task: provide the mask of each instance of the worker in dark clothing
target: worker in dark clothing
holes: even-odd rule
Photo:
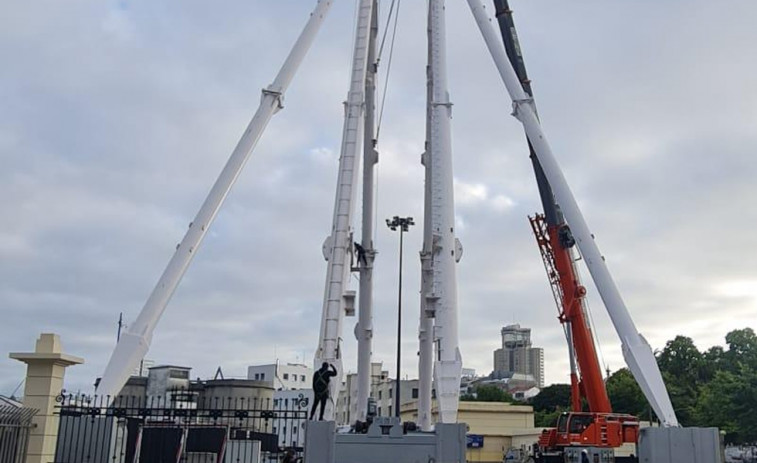
[[[326,404],[329,397],[329,384],[331,378],[337,376],[337,371],[334,366],[326,362],[324,362],[319,370],[314,373],[312,385],[314,393],[314,400],[310,415],[310,420],[313,420],[317,408],[320,403],[320,412],[319,419],[323,421],[323,417]]]
[[[363,265],[367,265],[366,252],[366,251],[359,243],[355,242],[354,241],[354,245],[356,252],[358,265],[362,262]]]
[[[293,450],[289,449],[290,450],[287,450],[284,457],[282,461],[282,463],[297,463],[298,459],[295,454]]]

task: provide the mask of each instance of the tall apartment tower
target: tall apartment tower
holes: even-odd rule
[[[542,348],[532,346],[530,328],[523,328],[518,324],[504,326],[501,331],[502,343],[502,348],[498,349],[494,351],[494,368],[495,372],[508,372],[532,375],[538,387],[543,389],[544,385],[544,356]]]

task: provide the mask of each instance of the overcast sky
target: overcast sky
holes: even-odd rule
[[[180,1],[6,1],[0,8],[0,325],[0,394],[10,394],[24,377],[24,365],[6,358],[8,352],[31,351],[40,332],[60,333],[66,351],[87,360],[67,372],[66,388],[87,391],[104,368],[115,342],[118,313],[133,321],[259,103],[260,89],[270,84],[313,7],[315,0]],[[656,350],[679,333],[692,337],[700,349],[722,343],[728,330],[757,325],[757,181],[757,4],[753,1],[511,1],[545,131],[638,327]],[[193,367],[193,377],[210,377],[219,365],[227,376],[244,377],[247,365],[278,361],[311,363],[318,336],[326,266],[320,246],[330,231],[344,100],[347,91],[355,0],[338,0],[286,96],[285,109],[274,117],[158,326],[148,359]],[[450,0],[447,10],[457,228],[465,252],[458,268],[461,349],[465,366],[487,375],[503,324],[517,323],[532,328],[534,344],[545,348],[546,382],[568,382],[567,349],[540,257],[526,217],[541,209],[523,134],[465,1]],[[394,372],[398,238],[383,225],[383,219],[397,214],[422,218],[423,169],[419,162],[425,135],[425,1],[403,1],[379,146],[375,292],[375,359]],[[402,374],[416,377],[421,226],[406,235]],[[594,287],[587,286],[603,364],[614,370],[624,366],[618,340]],[[346,319],[343,336],[346,367],[355,369],[354,319]],[[390,2],[382,0],[382,18]]]

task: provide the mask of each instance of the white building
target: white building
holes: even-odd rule
[[[283,448],[290,447],[303,447],[305,443],[305,426],[307,421],[306,412],[308,415],[313,403],[313,389],[282,390],[274,390],[274,410],[277,412],[272,424],[272,432],[278,435],[279,439],[279,446]]]
[[[313,369],[303,364],[296,364],[292,363],[282,364],[274,363],[276,364],[259,365],[249,366],[248,371],[247,378],[251,380],[265,381],[272,382],[275,390],[287,390],[308,389],[312,389],[312,383]]]
[[[394,416],[395,408],[396,381],[389,377],[388,371],[382,369],[382,363],[371,363],[371,388],[370,397],[376,402],[377,416]],[[338,425],[352,425],[357,419],[357,373],[348,373],[345,377],[341,385],[339,394],[336,401],[336,408],[335,419]],[[400,405],[417,401],[419,392],[418,380],[400,380]]]
[[[313,369],[303,364],[295,364],[291,363],[283,364],[276,363],[264,365],[248,366],[248,379],[273,383],[274,390],[273,401],[273,409],[279,412],[273,420],[271,431],[279,436],[279,447],[303,447],[305,442],[305,429],[306,419],[293,419],[309,412],[314,400],[312,386]]]

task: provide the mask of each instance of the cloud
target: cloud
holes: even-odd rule
[[[118,314],[133,321],[257,106],[261,89],[269,85],[310,13],[310,2],[257,0],[216,5],[190,1],[178,7],[153,2],[48,4],[14,2],[0,19],[0,100],[0,191],[3,225],[0,229],[0,352],[29,350],[40,331],[60,332],[65,349],[88,360],[68,372],[67,389],[87,389],[102,371],[115,341]],[[753,290],[757,261],[749,231],[757,228],[756,187],[757,64],[749,47],[757,41],[754,2],[737,2],[726,9],[706,1],[629,4],[590,1],[579,4],[551,1],[513,3],[523,49],[545,130],[640,331],[658,348],[677,334],[691,335],[700,348],[721,344],[726,331],[752,324],[757,305]],[[243,376],[249,364],[311,359],[317,341],[325,273],[321,244],[330,231],[354,18],[352,5],[337,2],[286,96],[285,108],[274,117],[165,313],[149,355],[159,363],[182,363],[194,367],[193,376],[211,376],[220,363],[226,376]],[[466,251],[458,267],[461,347],[465,364],[487,374],[501,326],[515,321],[533,329],[534,343],[545,348],[547,381],[567,381],[567,355],[553,300],[526,216],[541,209],[522,128],[510,114],[510,103],[464,2],[448,2],[448,46],[458,233]],[[403,373],[414,376],[423,207],[423,170],[420,161],[425,135],[425,3],[412,2],[403,8],[378,149],[377,182],[374,356],[393,366],[396,314],[398,238],[382,226],[385,216],[412,215],[418,223],[405,240]],[[619,343],[595,289],[585,277],[604,364],[623,366]],[[23,376],[23,365],[7,359],[0,363],[0,393],[11,393]],[[354,319],[346,319],[343,336],[347,367],[355,367]]]

